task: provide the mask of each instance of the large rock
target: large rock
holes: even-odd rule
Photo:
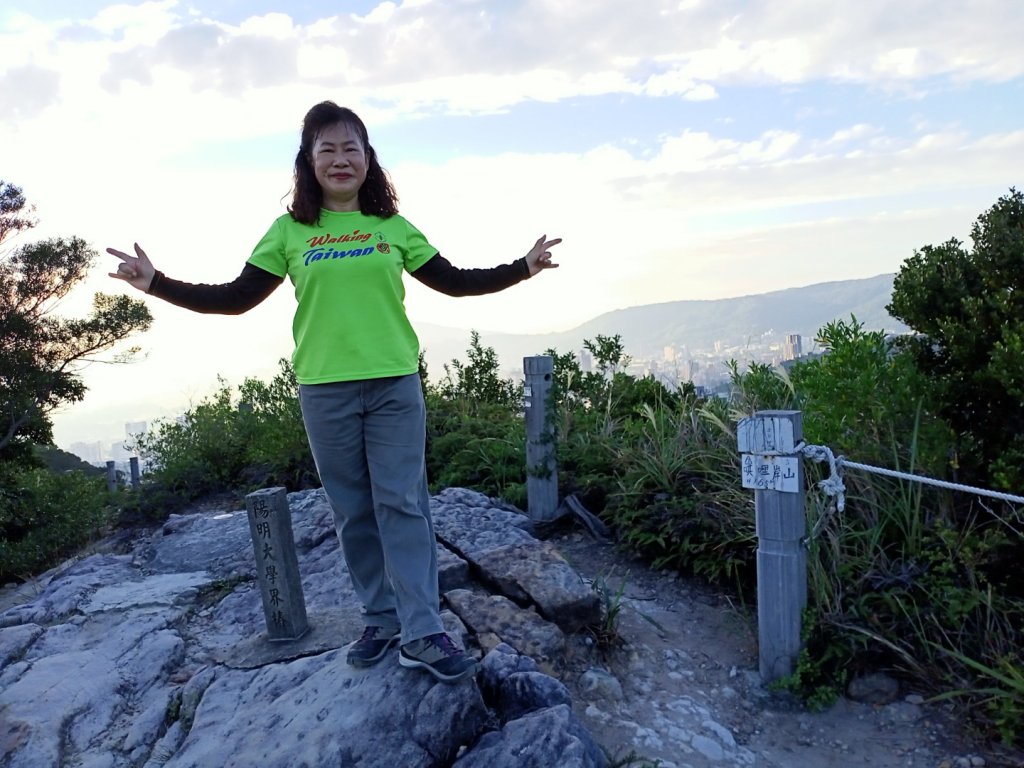
[[[367,766],[415,768],[450,764],[460,748],[475,743],[488,715],[477,686],[471,682],[450,686],[438,684],[429,676],[397,666],[394,659],[369,670],[355,670],[346,664],[341,650],[284,664],[271,665],[254,673],[226,672],[206,689],[195,715],[195,722],[181,747],[166,764],[167,768],[249,768],[253,766]]]
[[[95,555],[82,560],[67,568],[62,568],[60,574],[50,579],[49,575],[43,575],[48,582],[46,588],[31,601],[12,607],[0,615],[0,628],[33,622],[42,624],[56,621],[61,617],[76,614],[79,605],[98,588],[137,578],[139,573],[130,556]]]
[[[31,623],[5,628],[0,628],[0,670],[22,659],[26,651],[45,630],[39,626]]]
[[[592,742],[568,709],[565,686],[541,672],[564,649],[565,637],[557,626],[501,595],[485,595],[461,556],[470,550],[484,560],[506,547],[526,557],[545,550],[532,536],[530,522],[518,512],[471,491],[451,490],[432,500],[439,526],[462,545],[439,551],[449,603],[460,614],[443,613],[448,629],[468,643],[492,647],[504,640],[536,661],[505,646],[486,660],[479,687],[475,679],[447,687],[420,671],[400,668],[394,649],[377,667],[357,671],[344,662],[344,647],[361,629],[360,612],[333,528],[333,514],[319,489],[288,496],[311,634],[292,644],[268,644],[245,511],[180,515],[135,542],[128,555],[96,554],[43,576],[35,599],[0,613],[0,767],[15,768],[73,765],[82,768],[171,768],[260,765],[266,768],[361,766],[460,766],[599,766]],[[550,586],[517,572],[515,583],[532,595],[562,589],[570,574],[553,569]],[[480,535],[450,533],[482,521]]]
[[[431,505],[436,536],[447,547],[474,564],[480,554],[513,543],[536,541],[531,533],[532,524],[525,515],[503,508],[484,506],[485,496],[471,491],[458,494],[451,493],[433,498]]]
[[[501,722],[505,723],[534,711],[564,704],[571,706],[571,695],[568,690],[560,681],[541,673],[535,661],[530,657],[520,654],[507,644],[501,643],[486,655],[482,662],[479,683],[486,702],[497,714]]]
[[[552,544],[544,541],[530,540],[492,549],[478,554],[474,563],[481,569],[483,579],[492,584],[504,594],[522,603],[535,605],[539,613],[569,633],[600,622],[600,603],[597,593],[580,578]]]
[[[523,514],[505,507],[489,506],[487,496],[463,489],[449,489],[433,499],[435,529],[438,539],[469,562],[484,582],[521,605],[535,606],[544,617],[570,632],[600,621],[600,606],[598,596],[577,574],[551,544],[533,538],[531,521]]]
[[[439,587],[442,592],[466,587],[472,582],[468,563],[442,545],[438,544],[437,549]]]
[[[218,577],[228,577],[243,574],[254,575],[255,567],[247,518],[245,510],[208,515],[204,514],[172,515],[150,542],[137,553],[146,569],[161,573],[204,570]]]
[[[567,639],[558,626],[544,620],[531,609],[523,609],[509,599],[499,595],[482,595],[466,590],[453,590],[444,595],[452,609],[474,634],[492,634],[521,653],[529,656],[544,664],[552,664],[564,655]]]
[[[163,607],[99,613],[51,625],[26,648],[22,659],[0,670],[0,738],[5,768],[35,768],[67,764],[71,755],[83,763],[117,756],[109,765],[126,765],[146,757],[161,734],[173,691],[167,675],[180,667],[185,658],[185,643],[173,626],[183,617],[183,609]]]
[[[486,734],[472,750],[455,762],[453,768],[574,768],[604,768],[608,762],[600,748],[575,717],[567,705],[560,705],[530,714],[510,722],[499,731]]]

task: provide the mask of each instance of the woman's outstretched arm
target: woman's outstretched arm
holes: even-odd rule
[[[282,282],[283,278],[247,263],[240,274],[232,282],[216,285],[187,283],[169,278],[155,268],[142,248],[135,243],[135,257],[110,247],[106,251],[121,260],[116,272],[108,273],[111,277],[122,280],[137,289],[181,307],[201,313],[222,314],[240,314],[258,305]]]
[[[411,274],[418,280],[433,289],[451,296],[472,296],[498,292],[534,275],[544,269],[558,267],[551,260],[550,248],[561,242],[560,237],[549,241],[543,235],[526,256],[511,263],[487,269],[462,269],[454,266],[438,253]]]

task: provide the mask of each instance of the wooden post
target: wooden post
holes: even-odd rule
[[[523,359],[526,439],[527,483],[528,511],[531,519],[538,522],[552,521],[557,518],[558,498],[558,486],[554,436],[550,419],[550,396],[553,377],[553,359],[549,356],[531,356]]]
[[[129,460],[131,481],[132,487],[137,489],[140,485],[140,476],[139,461],[138,457],[131,457]]]
[[[291,518],[285,488],[278,487],[258,490],[246,496],[246,504],[269,641],[289,641],[298,639],[309,630],[291,523]]]
[[[115,461],[111,460],[106,461],[107,477],[107,488],[109,493],[112,493],[116,491],[118,487],[117,477],[115,465]]]
[[[767,683],[792,674],[801,648],[801,619],[807,600],[807,566],[805,545],[806,525],[803,467],[796,446],[802,441],[802,414],[798,411],[759,411],[751,418],[740,420],[737,430],[738,445],[741,456],[742,487],[755,489],[756,530],[758,538],[757,563],[757,588],[760,674],[763,682]]]

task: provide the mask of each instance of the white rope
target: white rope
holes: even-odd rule
[[[834,456],[830,448],[826,446],[807,445],[801,442],[796,448],[796,452],[816,462],[829,461],[830,476],[818,483],[818,487],[827,495],[836,499],[836,509],[841,513],[845,506],[845,486],[842,479],[843,468],[849,468],[899,479],[907,480],[950,490],[965,492],[997,499],[1016,504],[1024,504],[1024,497],[1015,495],[931,478],[873,466],[847,460],[842,456]],[[815,539],[827,516],[823,515],[818,521],[809,538]]]
[[[835,457],[829,447],[825,446],[808,445],[802,442],[796,447],[796,452],[801,453],[808,458],[816,462],[829,461],[830,476],[818,482],[818,486],[827,496],[835,497],[837,511],[842,512],[845,507],[845,486],[842,480],[841,467],[842,457]]]
[[[841,466],[891,477],[919,482],[927,485],[989,497],[1017,504],[1024,504],[1024,497],[1001,492],[964,485],[872,466],[846,460],[842,457],[838,457],[837,461]]]
[[[816,539],[833,513],[837,511],[842,512],[845,507],[845,486],[842,480],[841,465],[828,446],[808,445],[802,442],[796,448],[796,452],[816,462],[828,461],[831,475],[816,484],[826,495],[835,499],[835,504],[830,506],[818,517],[813,528],[809,534],[802,539],[803,546]]]

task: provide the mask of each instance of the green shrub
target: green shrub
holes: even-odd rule
[[[110,515],[104,479],[77,471],[71,471],[58,474],[39,468],[22,468],[6,463],[0,466],[0,582],[29,577],[55,565],[100,534],[105,529]]]
[[[805,439],[811,443],[827,444],[837,453],[847,454],[861,463],[880,464],[895,469],[944,476],[953,433],[937,412],[935,388],[915,366],[913,358],[880,331],[865,331],[862,323],[852,316],[849,322],[840,320],[829,323],[818,332],[816,342],[828,352],[824,356],[807,361],[797,361],[789,374],[802,413]]]
[[[621,371],[629,362],[619,335],[608,337],[598,335],[594,341],[585,340],[583,345],[592,355],[597,371],[583,371],[573,353],[560,354],[551,348],[544,353],[553,359],[553,374],[550,417],[556,446],[560,490],[563,495],[575,494],[588,509],[597,512],[605,509],[612,497],[621,491],[615,463],[621,437],[632,424],[645,420],[647,413],[681,404],[682,393],[669,390],[660,382],[649,376],[638,379]]]
[[[122,520],[128,521],[140,518],[158,519],[193,500],[211,494],[281,485],[291,490],[318,486],[318,480],[306,438],[298,398],[298,385],[290,363],[282,358],[279,373],[268,383],[249,377],[240,385],[236,397],[225,380],[221,379],[219,389],[177,419],[160,421],[149,433],[136,437],[136,445],[146,465],[147,472],[137,496],[122,499]]]
[[[942,412],[956,431],[960,475],[968,483],[1019,492],[1024,484],[1024,193],[1012,189],[976,220],[971,232],[973,247],[969,252],[955,238],[937,246],[925,246],[904,262],[895,280],[889,312],[919,333],[903,342],[939,392]]]
[[[433,490],[449,487],[467,487],[505,500],[522,508],[526,506],[526,483],[525,428],[522,418],[502,405],[461,399],[454,401],[432,397],[427,408],[427,473]]]
[[[698,398],[691,389],[681,391],[658,409],[646,404],[623,432],[614,449],[620,492],[609,502],[609,514],[620,528],[620,538],[651,557],[654,565],[704,576],[717,583],[735,588],[742,594],[753,589],[756,542],[752,495],[740,487],[740,461],[732,425],[737,419],[758,410],[788,408],[794,395],[787,381],[769,366],[753,363],[743,372],[734,361],[729,366],[732,389],[732,400]]]
[[[523,399],[522,385],[500,377],[497,355],[493,348],[482,346],[478,332],[473,331],[467,351],[469,362],[465,365],[456,360],[445,366],[445,377],[435,386],[426,381],[425,370],[420,370],[424,380],[427,419],[426,442],[426,466],[431,488],[435,490],[446,487],[468,487],[526,508],[526,490],[525,427],[520,409]]]
[[[497,354],[493,348],[482,346],[478,331],[471,331],[470,346],[467,350],[468,363],[464,364],[454,359],[444,366],[445,376],[436,388],[436,392],[443,400],[496,405],[511,409],[517,408],[522,400],[522,386],[509,379],[502,379],[499,374],[500,367]]]
[[[989,710],[993,729],[1005,735],[1009,719],[1022,727],[1020,689],[1002,685],[998,676],[985,680],[986,697],[971,696],[966,689],[983,683],[965,658],[990,670],[1020,659],[1024,595],[1004,564],[1008,553],[1020,546],[1020,530],[994,509],[982,515],[969,494],[952,495],[921,484],[854,470],[845,471],[846,505],[841,514],[813,486],[824,470],[808,466],[810,524],[819,534],[808,543],[809,601],[804,651],[789,687],[811,700],[825,701],[829,687],[838,692],[852,674],[882,666],[899,670],[919,688],[937,693],[962,686],[964,702],[982,716]],[[803,412],[805,438],[867,464],[942,477],[956,436],[938,412],[939,388],[917,368],[913,356],[878,332],[867,332],[854,320],[827,324],[818,339],[830,352],[820,359],[796,364],[790,374],[798,406]]]
[[[737,473],[730,481],[733,486],[739,471],[734,444],[720,438],[720,432],[702,415],[707,404],[695,397],[687,397],[661,408],[643,407],[640,418],[625,425],[614,448],[618,490],[610,499],[606,515],[617,528],[621,542],[650,559],[655,568],[668,568],[703,575],[720,582],[749,581],[754,548],[754,529],[749,503],[723,492],[721,470],[735,466]]]
[[[242,433],[249,435],[244,454],[246,469],[243,476],[247,486],[283,486],[291,490],[319,486],[319,480],[306,436],[298,395],[298,385],[292,365],[287,359],[280,359],[280,372],[268,383],[248,377],[239,388],[239,417],[242,423]]]
[[[136,445],[147,467],[148,482],[157,482],[168,494],[184,503],[208,494],[220,492],[233,488],[246,465],[246,454],[251,436],[233,400],[230,385],[219,377],[219,387],[216,392],[188,410],[179,419],[158,421],[150,432],[136,438]]]

